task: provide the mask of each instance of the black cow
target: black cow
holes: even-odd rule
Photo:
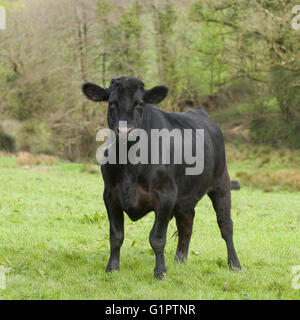
[[[175,216],[178,232],[178,244],[175,258],[176,262],[183,262],[187,259],[188,249],[193,227],[194,209],[197,203],[206,193],[209,197],[217,214],[217,220],[222,236],[226,243],[229,267],[236,269],[241,268],[233,243],[233,225],[230,214],[231,204],[230,181],[226,164],[223,135],[218,127],[203,110],[192,110],[182,113],[173,113],[160,110],[152,105],[160,103],[168,94],[168,88],[164,86],[156,86],[150,90],[146,90],[142,81],[132,77],[122,77],[112,80],[107,90],[91,83],[84,84],[82,89],[87,98],[95,102],[108,101],[108,126],[119,135],[125,132],[128,137],[133,128],[142,128],[149,134],[151,129],[161,129],[165,128],[171,130],[175,128],[184,129],[204,129],[204,171],[198,175],[185,175],[186,164],[140,164],[113,164],[107,163],[101,166],[102,173],[105,185],[104,194],[104,199],[110,223],[110,257],[107,267],[106,272],[119,270],[120,249],[124,239],[124,211],[134,221],[138,220],[151,211],[155,211],[155,222],[150,234],[150,243],[156,255],[155,276],[160,279],[166,276],[166,270],[164,256],[167,229],[170,220]],[[127,127],[119,127],[119,121],[127,121]],[[172,143],[171,153],[176,152]],[[115,143],[119,143],[122,138],[118,137]],[[119,158],[118,150],[116,157]]]

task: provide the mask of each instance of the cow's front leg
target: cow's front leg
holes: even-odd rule
[[[166,277],[166,271],[164,255],[164,250],[166,242],[166,238],[167,230],[169,222],[172,217],[171,213],[172,213],[173,206],[169,201],[164,202],[166,203],[161,203],[159,207],[155,211],[155,222],[150,234],[149,238],[151,246],[155,253],[156,257],[156,263],[154,271],[154,276],[158,279],[162,279]]]
[[[124,240],[124,214],[121,208],[114,202],[110,193],[106,190],[104,193],[104,199],[109,219],[110,227],[110,256],[108,264],[105,272],[119,271],[120,265],[120,250]]]

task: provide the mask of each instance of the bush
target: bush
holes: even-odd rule
[[[5,133],[0,131],[0,150],[4,150],[4,151],[12,153],[15,152],[15,142],[13,138]]]
[[[298,122],[292,122],[288,123],[283,119],[278,117],[278,115],[268,115],[268,117],[257,118],[252,121],[249,126],[251,139],[256,143],[268,144],[274,147],[285,146],[292,148],[300,148],[300,126]]]
[[[5,132],[3,130],[2,126],[0,126],[0,150],[1,150],[12,153],[15,152],[15,142],[14,138]]]
[[[55,149],[53,150],[54,154],[64,159],[71,161],[88,161],[91,159],[95,159],[97,148],[96,135],[98,130],[103,127],[106,127],[105,114],[95,114],[93,118],[85,121],[81,118],[74,115],[70,115],[67,117],[62,114],[61,115],[57,114],[56,119],[52,119],[51,125],[52,129],[51,143]]]
[[[36,154],[42,154],[40,153],[48,154],[52,154],[52,148],[51,150],[50,140],[51,134],[49,129],[45,123],[38,120],[29,120],[22,122],[22,125],[18,133],[17,138],[17,151],[24,151]]]

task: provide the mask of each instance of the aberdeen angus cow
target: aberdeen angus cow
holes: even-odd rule
[[[106,271],[119,271],[120,249],[124,239],[124,212],[135,222],[151,211],[155,212],[155,222],[150,234],[149,240],[156,256],[156,262],[154,272],[155,277],[161,279],[166,276],[166,270],[164,256],[167,229],[170,220],[175,217],[178,230],[178,242],[175,261],[184,262],[187,258],[189,244],[192,232],[195,207],[198,201],[207,194],[211,200],[217,216],[217,220],[222,236],[226,243],[229,267],[235,269],[241,268],[233,243],[233,225],[230,214],[231,204],[230,180],[227,169],[223,136],[217,125],[210,119],[204,110],[192,110],[182,113],[173,113],[160,110],[153,106],[164,100],[168,93],[168,88],[164,86],[157,86],[149,90],[145,89],[143,82],[136,78],[130,77],[120,77],[111,81],[109,88],[105,89],[91,83],[84,84],[82,89],[87,98],[95,102],[108,101],[108,126],[116,135],[115,144],[120,145],[125,138],[128,142],[127,149],[134,143],[128,140],[134,129],[143,129],[151,139],[151,131],[155,129],[180,130],[189,129],[193,132],[192,141],[193,153],[196,148],[195,133],[197,129],[203,129],[203,170],[198,174],[187,174],[186,168],[192,166],[184,160],[181,164],[177,162],[164,163],[160,155],[158,163],[120,163],[120,148],[115,148],[115,153],[116,162],[102,164],[101,169],[105,185],[104,194],[104,199],[110,223],[110,256]],[[169,146],[170,154],[174,156],[181,147],[173,141]],[[149,141],[149,160],[152,155]],[[162,148],[164,143],[159,140]]]

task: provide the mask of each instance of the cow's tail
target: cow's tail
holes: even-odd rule
[[[240,185],[238,181],[231,181],[231,190],[240,190]]]

